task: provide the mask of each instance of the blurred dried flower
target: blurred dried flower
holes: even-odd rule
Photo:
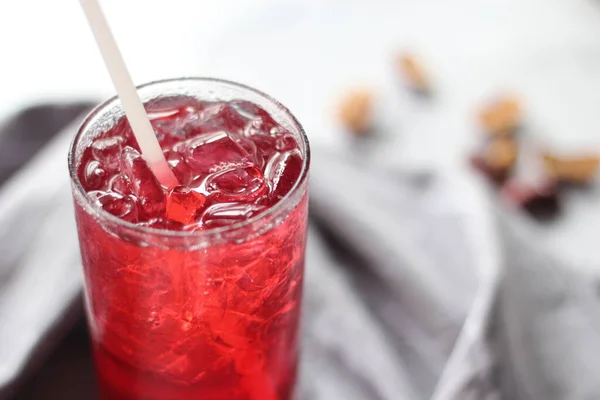
[[[590,182],[596,174],[600,165],[600,158],[597,156],[585,155],[574,157],[559,157],[548,152],[544,152],[542,155],[543,164],[548,174],[553,178],[561,182],[579,184],[585,184]]]
[[[521,125],[522,113],[520,103],[515,97],[500,97],[493,102],[482,109],[479,115],[479,119],[482,126],[488,133],[496,135],[511,134]]]
[[[346,129],[351,133],[357,135],[364,135],[372,128],[373,100],[374,97],[371,91],[363,89],[360,90],[354,90],[346,94],[346,96],[341,100],[339,111],[339,118]]]
[[[519,149],[516,140],[512,137],[497,137],[487,143],[481,153],[475,156],[472,160],[474,166],[482,172],[493,181],[500,184],[504,182],[510,175],[517,161]]]
[[[550,221],[556,218],[561,212],[561,205],[559,189],[554,180],[543,180],[534,185],[528,184],[515,180],[511,180],[505,184],[501,191],[501,197],[505,199],[509,204],[522,209],[535,219],[541,221]]]
[[[415,56],[407,54],[398,54],[396,61],[396,67],[400,75],[403,76],[409,86],[421,93],[430,94],[432,90],[431,81],[425,69],[420,61]]]
[[[511,169],[516,163],[518,152],[518,147],[514,138],[510,137],[500,137],[491,142],[485,152],[484,159],[489,167],[494,170],[504,170]]]

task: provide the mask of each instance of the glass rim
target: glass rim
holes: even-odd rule
[[[286,206],[297,193],[307,179],[310,162],[310,148],[305,130],[290,110],[277,100],[265,93],[247,85],[223,79],[207,77],[183,77],[158,80],[145,83],[136,87],[138,91],[160,85],[185,82],[204,83],[214,83],[232,87],[253,93],[264,99],[283,112],[286,117],[290,119],[293,128],[297,130],[304,155],[300,175],[288,193],[274,205],[263,212],[243,221],[230,225],[196,231],[181,231],[153,228],[136,224],[122,219],[106,211],[92,200],[81,184],[77,171],[76,149],[78,144],[89,127],[93,125],[96,119],[101,116],[104,110],[122,106],[117,94],[96,106],[83,120],[70,144],[68,156],[68,165],[71,182],[74,189],[82,200],[85,211],[113,224],[137,233],[177,239],[185,238],[196,239],[209,238],[237,231],[249,227],[262,220],[276,216],[286,210]]]

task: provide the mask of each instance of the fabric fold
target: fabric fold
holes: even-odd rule
[[[2,143],[10,143],[9,147],[21,149],[22,155],[13,154],[13,159],[25,159],[37,150],[38,146],[20,147],[16,143],[26,141],[33,137],[49,139],[71,121],[75,121],[68,126],[26,165],[10,178],[0,189],[0,396],[6,396],[15,384],[31,366],[41,362],[40,356],[51,350],[44,345],[63,335],[74,321],[70,312],[76,305],[81,288],[81,272],[66,162],[67,149],[82,116],[88,105],[75,105],[30,110],[8,124],[0,135]],[[13,164],[3,166],[2,172],[7,176],[14,168]],[[46,118],[32,122],[28,120],[32,114]],[[31,132],[36,129],[44,131]]]
[[[427,174],[396,170],[365,162],[351,153],[314,148],[311,169],[311,195],[302,332],[303,338],[299,393],[300,400],[567,400],[584,400],[600,398],[600,385],[596,378],[600,348],[600,307],[597,281],[556,258],[536,239],[539,232],[521,216],[496,204],[498,255],[480,242],[491,239],[473,237],[472,222],[477,215],[455,205],[460,185],[450,174]],[[72,322],[72,310],[80,305],[81,271],[66,162],[67,148],[78,124],[75,120],[0,188],[0,398],[6,397],[25,377],[28,369],[43,362],[55,338],[65,334]],[[48,122],[46,136],[51,137],[53,125]],[[80,119],[73,110],[69,118]],[[0,142],[8,137],[0,131]]]

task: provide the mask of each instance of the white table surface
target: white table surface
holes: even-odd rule
[[[393,166],[428,166],[455,176],[465,190],[453,199],[441,199],[437,207],[461,206],[474,220],[474,238],[484,247],[489,234],[489,207],[481,188],[464,169],[465,155],[479,136],[472,117],[480,102],[501,91],[514,91],[522,95],[528,115],[528,127],[542,142],[568,149],[600,147],[600,1],[594,0],[286,0],[102,0],[136,84],[160,78],[187,75],[215,76],[240,81],[260,88],[278,98],[291,109],[303,123],[314,146],[340,146],[346,141],[332,117],[334,101],[350,86],[370,85],[379,93],[379,111],[387,140],[376,146],[379,161]],[[0,119],[35,101],[108,96],[113,91],[76,0],[31,0],[0,2]],[[600,271],[600,255],[596,245],[600,223],[600,203],[594,198],[576,199],[573,215],[560,224],[560,229],[544,230],[543,236],[560,256],[568,257],[587,270]],[[417,103],[395,85],[391,60],[396,50],[412,50],[424,58],[433,75],[439,94],[433,103]],[[496,256],[488,256],[486,263],[493,263]]]

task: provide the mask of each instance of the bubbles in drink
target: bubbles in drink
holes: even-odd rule
[[[181,186],[169,191],[161,186],[142,157],[127,120],[123,118],[110,130],[94,140],[82,159],[79,174],[84,189],[114,195],[101,207],[115,215],[125,214],[127,220],[155,228],[182,230],[199,230],[234,224],[257,215],[275,204],[290,191],[299,177],[302,167],[302,159],[297,142],[293,135],[280,125],[263,109],[252,102],[237,100],[226,102],[202,102],[185,96],[159,98],[145,105],[168,163]],[[132,208],[127,212],[121,212],[126,208]]]

